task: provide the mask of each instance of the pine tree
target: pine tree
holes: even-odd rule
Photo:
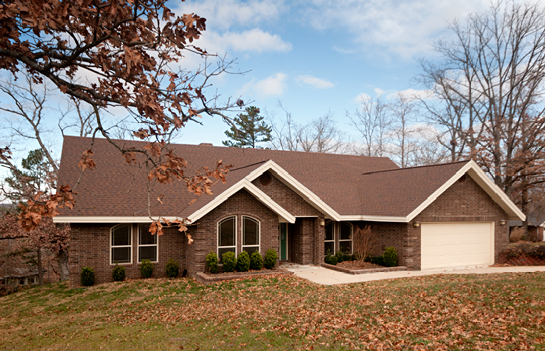
[[[258,143],[271,141],[271,136],[272,128],[263,121],[264,117],[259,115],[260,109],[253,106],[245,108],[246,114],[241,113],[233,119],[236,126],[233,126],[224,133],[232,140],[223,141],[223,145],[233,147],[263,148],[255,145]]]

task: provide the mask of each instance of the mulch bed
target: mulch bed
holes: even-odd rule
[[[356,261],[344,261],[336,265],[338,266],[350,269],[368,269],[383,268],[385,267],[369,262],[363,262],[355,260]]]
[[[265,269],[257,271],[256,270],[252,270],[245,272],[222,272],[214,274],[200,272],[195,275],[196,280],[206,285],[224,281],[249,278],[259,276],[284,275],[290,275],[295,273],[280,268],[269,270]]]

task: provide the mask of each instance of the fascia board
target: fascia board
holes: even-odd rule
[[[471,160],[459,170],[446,182],[432,194],[421,204],[407,216],[407,222],[409,222],[425,209],[459,179],[465,174],[467,173],[491,196],[494,201],[508,213],[508,220],[516,219],[517,220],[524,220],[525,216],[507,196],[480,168],[473,160]]]
[[[247,179],[243,179],[219,195],[209,203],[189,216],[188,220],[193,223],[201,218],[225,201],[231,196],[240,190],[244,188],[265,205],[288,221],[290,223],[295,223],[295,217],[275,202],[267,195],[252,184]]]
[[[356,215],[341,215],[340,217],[340,221],[361,221],[384,222],[390,222],[405,223],[409,222],[406,217],[386,216],[378,216]]]
[[[280,179],[284,181],[287,186],[289,187],[311,204],[326,215],[337,221],[340,221],[340,215],[316,195],[293,177],[286,171],[272,160],[271,159],[245,177],[251,182],[268,170],[271,170],[278,175]]]
[[[146,216],[133,217],[129,216],[65,216],[57,216],[53,218],[53,222],[56,223],[150,223],[154,221],[151,218]],[[171,221],[182,218],[174,217],[160,217]]]

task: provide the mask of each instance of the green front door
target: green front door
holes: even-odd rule
[[[287,223],[280,223],[280,260],[287,260]]]

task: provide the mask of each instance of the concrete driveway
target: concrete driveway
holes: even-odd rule
[[[282,264],[281,267],[295,273],[299,277],[306,279],[318,284],[327,285],[345,284],[370,281],[401,278],[422,276],[438,274],[482,274],[505,273],[530,272],[541,272],[545,271],[545,266],[527,266],[505,267],[494,267],[482,266],[468,267],[452,269],[434,269],[418,271],[407,271],[387,272],[373,273],[354,275],[336,271],[322,267],[311,265],[299,265],[290,263],[288,264]]]

